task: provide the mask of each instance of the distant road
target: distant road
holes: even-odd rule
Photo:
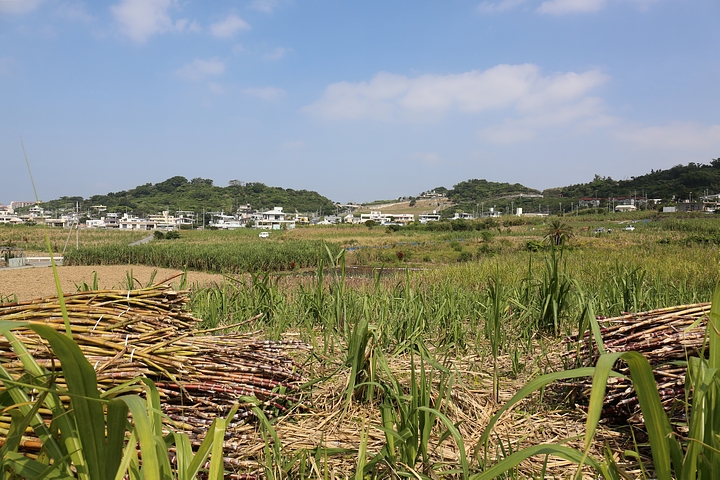
[[[129,244],[129,246],[135,246],[143,244],[146,244],[154,240],[154,235],[151,235],[135,242]]]

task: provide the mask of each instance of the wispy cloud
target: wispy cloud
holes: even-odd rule
[[[574,13],[593,13],[603,9],[606,5],[606,0],[546,0],[541,3],[537,10],[539,13],[556,15],[560,15]]]
[[[225,89],[222,85],[215,82],[209,82],[208,85],[209,92],[220,95],[225,93]]]
[[[713,125],[707,126],[696,123],[674,123],[664,126],[653,126],[647,127],[625,128],[617,132],[616,137],[623,141],[629,142],[643,149],[665,149],[702,150],[711,148],[715,149],[720,148],[720,125]]]
[[[260,88],[247,88],[243,90],[244,94],[267,101],[277,101],[284,97],[287,93],[284,89],[270,86],[266,87]]]
[[[229,14],[225,19],[214,24],[210,25],[210,31],[213,36],[220,38],[233,38],[237,32],[244,30],[249,30],[251,26],[236,14]]]
[[[119,4],[112,6],[111,10],[119,26],[121,32],[137,43],[143,43],[152,35],[173,31],[198,30],[197,24],[186,19],[173,20],[168,11],[172,7],[176,6],[176,0],[122,0]]]
[[[502,13],[510,11],[532,2],[534,10],[538,13],[558,16],[563,15],[581,13],[595,13],[607,7],[609,1],[605,0],[483,0],[477,7],[477,11],[484,14]],[[661,0],[619,0],[615,3],[635,4],[641,10],[646,10],[653,4]]]
[[[339,82],[327,86],[321,99],[305,108],[306,111],[325,119],[360,119],[365,118],[388,121],[414,121],[433,120],[444,114],[452,112],[476,113],[494,110],[512,109],[525,115],[544,109],[555,109],[581,100],[587,93],[605,82],[608,78],[598,70],[581,73],[572,72],[543,77],[538,66],[530,64],[518,65],[499,65],[484,71],[472,71],[460,74],[434,75],[428,74],[413,78],[380,71],[368,82]]]
[[[274,12],[279,6],[279,2],[276,0],[253,0],[248,7],[248,8],[265,13],[270,14]]]
[[[85,4],[80,2],[76,2],[72,3],[61,3],[55,10],[56,14],[66,19],[86,23],[90,23],[96,20],[96,18],[87,12]]]
[[[497,144],[507,144],[507,145],[525,142],[535,139],[537,135],[537,130],[532,128],[525,127],[515,122],[508,122],[504,124],[485,128],[478,132],[478,137],[485,142]]]
[[[481,13],[493,13],[504,12],[515,8],[527,2],[524,0],[502,0],[494,2],[485,0],[476,9]]]
[[[39,5],[43,3],[43,0],[0,0],[0,14],[25,14],[34,11]]]
[[[175,71],[176,75],[184,79],[197,82],[202,81],[211,76],[221,75],[225,70],[225,65],[222,61],[213,58],[208,60],[196,59]]]
[[[268,60],[278,60],[282,58],[287,54],[293,51],[291,48],[277,47],[270,52],[265,54],[264,58]]]

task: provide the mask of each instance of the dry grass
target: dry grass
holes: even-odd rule
[[[67,297],[76,338],[102,371],[101,383],[107,387],[136,375],[147,375],[158,380],[164,400],[163,407],[175,422],[185,417],[186,430],[201,439],[203,426],[214,410],[223,411],[241,395],[234,380],[213,374],[222,371],[218,356],[231,359],[233,347],[240,353],[249,345],[258,350],[264,345],[246,338],[187,336],[196,321],[182,310],[183,296],[167,289],[158,291],[118,292],[90,292]],[[336,356],[322,357],[320,344],[313,355],[301,350],[292,350],[297,365],[304,364],[303,375],[306,380],[321,380],[302,393],[302,401],[278,418],[274,426],[280,442],[284,460],[307,454],[312,470],[310,478],[349,478],[354,474],[363,431],[367,434],[368,458],[380,451],[385,441],[384,433],[377,428],[381,417],[377,403],[344,403],[350,369],[336,369],[341,360]],[[584,412],[551,399],[537,397],[522,403],[501,419],[491,440],[489,459],[492,464],[505,453],[538,443],[570,440],[569,445],[579,447],[584,429]],[[492,381],[486,359],[474,354],[451,358],[445,365],[454,377],[450,398],[444,403],[443,412],[458,426],[468,452],[472,452],[489,420],[500,406],[492,400]],[[226,465],[236,471],[235,478],[259,475],[266,460],[265,441],[258,424],[241,422],[231,426],[226,444]],[[533,351],[523,360],[529,362],[533,357],[544,359],[534,363],[536,368],[514,378],[505,376],[500,385],[500,403],[506,402],[533,376],[542,371],[562,368],[559,351]],[[4,318],[36,319],[62,327],[57,314],[58,304],[52,299],[4,307],[0,314]],[[433,466],[448,469],[459,465],[459,452],[453,440],[449,438],[431,452]],[[411,360],[407,355],[388,356],[389,371],[409,391]],[[601,428],[593,454],[600,457],[603,443],[611,444],[613,451],[620,451],[626,438],[612,430]],[[547,477],[566,478],[573,469],[569,463],[552,460],[546,466]],[[190,390],[183,406],[171,384],[175,380],[175,374],[189,390],[193,384],[206,385],[199,390]],[[523,463],[518,471],[521,476],[537,475],[543,463],[543,458]],[[344,449],[346,452],[315,456],[307,452],[317,449]],[[510,370],[510,358],[499,357],[502,372]],[[430,446],[437,445],[440,428],[436,428]],[[437,397],[439,385],[435,382],[431,397]],[[132,337],[127,347],[121,345],[128,334]],[[93,340],[93,334],[99,335],[104,341]],[[133,307],[123,305],[133,298]],[[261,381],[254,389],[263,390]],[[38,356],[42,349],[34,348]],[[165,372],[175,372],[168,378]]]

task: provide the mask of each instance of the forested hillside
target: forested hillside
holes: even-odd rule
[[[95,205],[105,205],[110,212],[130,212],[140,215],[152,214],[165,210],[175,211],[182,210],[199,212],[203,210],[233,212],[241,205],[249,204],[252,208],[260,210],[270,209],[276,206],[282,207],[287,211],[331,213],[334,208],[332,201],[318,193],[306,190],[297,190],[266,186],[261,183],[243,183],[233,180],[228,187],[220,187],[213,185],[213,180],[198,178],[189,180],[181,176],[176,176],[155,184],[148,183],[126,191],[112,192],[105,195],[96,195],[86,199],[79,197],[66,197],[43,203],[44,208],[52,210],[75,207],[77,201],[80,205],[81,212]]]
[[[720,193],[720,158],[712,160],[710,164],[692,163],[685,165],[678,165],[666,170],[653,170],[648,174],[632,178],[628,180],[614,180],[609,177],[603,177],[596,175],[593,181],[587,183],[549,189],[543,192],[547,196],[560,196],[573,198],[590,197],[598,197],[602,198],[628,196],[632,196],[652,198],[660,198],[667,201],[676,200],[694,199],[706,194],[715,194]]]
[[[497,182],[490,182],[484,179],[471,179],[457,184],[451,189],[447,191],[446,196],[455,203],[475,203],[484,200],[502,198],[511,196],[541,194],[539,190],[529,188],[517,183],[513,184]]]

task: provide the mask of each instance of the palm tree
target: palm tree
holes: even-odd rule
[[[554,245],[559,246],[570,240],[574,236],[572,227],[567,224],[558,218],[559,219],[553,219],[548,226],[545,238],[551,241]]]

